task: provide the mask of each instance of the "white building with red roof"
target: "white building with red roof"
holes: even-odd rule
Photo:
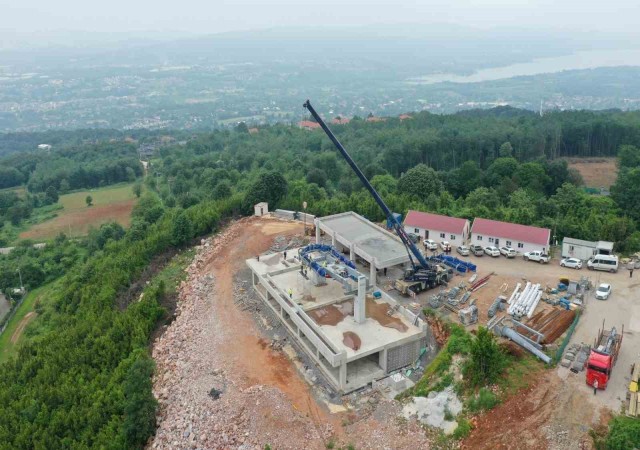
[[[506,246],[513,248],[519,253],[534,251],[548,251],[550,246],[551,233],[550,229],[511,223],[479,218],[475,218],[471,230],[471,244],[484,247],[489,246],[493,246],[497,247]]]
[[[431,239],[436,242],[447,241],[456,246],[463,245],[469,236],[470,224],[467,219],[458,218],[412,210],[409,210],[404,221],[404,227],[407,232],[418,235],[423,239]]]

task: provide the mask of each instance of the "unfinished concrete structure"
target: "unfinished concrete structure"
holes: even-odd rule
[[[387,268],[394,266],[409,263],[409,258],[407,250],[401,240],[394,234],[374,224],[363,217],[353,212],[346,212],[315,219],[316,231],[316,244],[321,242],[321,231],[330,237],[332,246],[341,251],[348,252],[350,260],[355,261],[357,256],[369,264],[369,278],[372,285],[376,283],[376,270]]]
[[[335,277],[319,280],[317,275],[301,264],[299,249],[288,249],[286,261],[281,253],[246,260],[247,265],[251,268],[253,286],[267,305],[280,319],[294,338],[316,363],[336,390],[349,393],[416,361],[422,348],[426,347],[426,324],[412,312],[406,309],[356,271],[350,270],[346,277]],[[391,244],[385,240],[375,251],[371,261],[386,264],[402,262],[395,241]],[[391,248],[391,254],[386,256],[382,250]],[[363,246],[366,253],[368,247],[366,242]],[[327,266],[335,273],[336,268]]]

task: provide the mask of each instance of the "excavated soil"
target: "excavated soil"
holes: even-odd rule
[[[349,331],[343,333],[343,343],[348,347],[356,351],[361,347],[361,339],[356,333]]]

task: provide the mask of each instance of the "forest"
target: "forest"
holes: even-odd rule
[[[155,429],[155,400],[150,389],[153,365],[148,346],[154,329],[166,316],[161,305],[166,286],[149,283],[140,301],[129,303],[131,285],[156,257],[186,247],[200,236],[217,231],[229,218],[251,213],[253,203],[268,201],[271,206],[297,210],[307,200],[309,213],[324,215],[352,209],[377,222],[384,217],[321,131],[309,131],[281,125],[262,128],[252,133],[242,124],[233,129],[193,135],[184,145],[165,145],[152,160],[128,230],[111,223],[91,231],[86,238],[70,240],[61,235],[43,249],[33,249],[26,243],[0,259],[0,269],[16,266],[27,268],[29,289],[48,283],[50,295],[38,303],[38,316],[18,354],[0,366],[0,449],[55,448],[142,448]],[[345,126],[335,126],[335,131],[393,210],[404,213],[411,208],[467,217],[485,217],[550,226],[558,240],[565,236],[589,239],[611,239],[622,253],[640,250],[640,118],[636,113],[608,112],[560,112],[541,117],[524,111],[502,108],[491,111],[442,116],[420,113],[405,121],[390,118],[377,124],[355,119]],[[67,181],[71,190],[73,175],[81,172],[94,174],[77,183],[107,183],[142,173],[133,166],[135,147],[120,141],[83,144],[52,152],[47,164],[28,153],[16,152],[2,160],[2,167],[17,170],[30,195],[47,195]],[[620,175],[609,196],[589,195],[582,189],[580,176],[568,168],[564,156],[615,156],[619,157]],[[3,290],[17,285],[14,272],[0,278]]]

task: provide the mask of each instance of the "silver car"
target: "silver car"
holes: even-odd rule
[[[595,298],[599,300],[607,300],[611,293],[612,289],[611,285],[607,283],[602,283],[597,287]]]
[[[581,269],[582,267],[582,262],[580,259],[574,258],[566,258],[561,260],[560,265],[563,267],[573,268],[577,270]]]
[[[468,256],[469,254],[469,249],[468,247],[464,245],[461,245],[456,248],[457,253],[461,255],[462,256]]]

